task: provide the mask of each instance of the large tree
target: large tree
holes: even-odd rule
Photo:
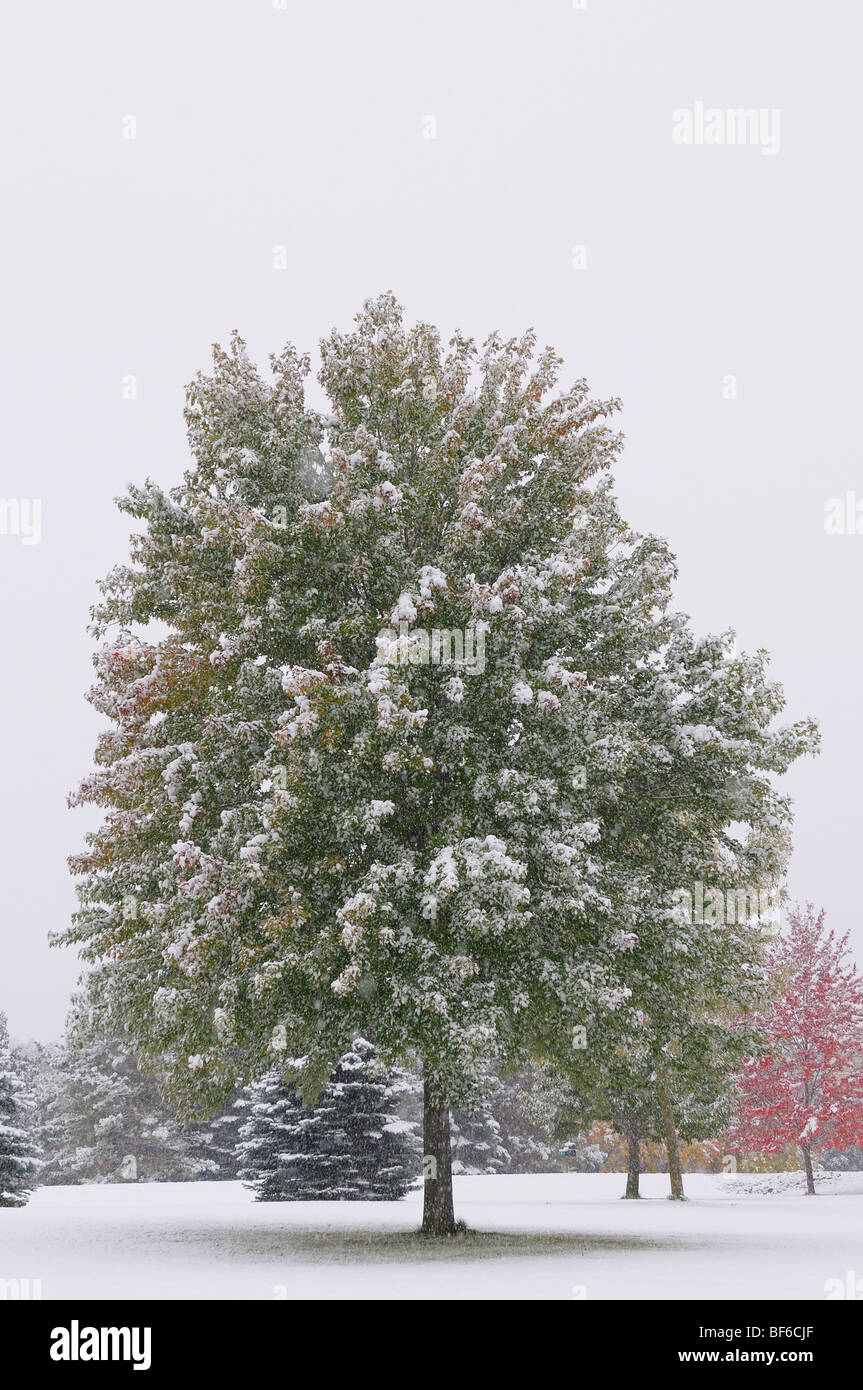
[[[470,1104],[483,1065],[561,1053],[561,1039],[618,1040],[628,957],[650,888],[647,870],[633,875],[632,804],[646,740],[632,735],[631,705],[646,681],[662,695],[662,657],[684,625],[664,618],[674,566],[663,542],[634,535],[619,516],[609,474],[621,441],[608,424],[618,402],[592,402],[583,381],[558,390],[559,358],[533,340],[489,338],[481,351],[459,333],[445,346],[429,324],[407,328],[391,295],[366,303],[353,331],[324,340],[320,377],[331,411],[319,417],[303,401],[306,362],[290,348],[273,361],[274,385],[263,383],[237,337],[189,391],[187,414],[194,465],[170,494],[149,483],[122,503],[141,524],[130,564],[109,575],[94,626],[105,642],[91,700],[113,721],[78,797],[104,806],[107,818],[73,866],[82,875],[81,910],[67,936],[92,964],[91,995],[108,1020],[121,1020],[145,1056],[167,1060],[173,1094],[186,1110],[222,1104],[235,1085],[269,1071],[280,1051],[305,1058],[299,1085],[312,1101],[354,1036],[371,1034],[386,1063],[421,1061],[424,1076],[425,1232],[453,1232],[449,1106]],[[739,707],[751,697],[744,666],[735,664]]]

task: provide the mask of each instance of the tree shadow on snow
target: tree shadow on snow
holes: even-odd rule
[[[469,1230],[452,1237],[427,1237],[416,1231],[323,1229],[250,1229],[239,1231],[234,1227],[194,1232],[192,1244],[223,1249],[234,1258],[267,1261],[279,1259],[295,1263],[361,1263],[406,1260],[418,1262],[552,1256],[581,1256],[612,1251],[687,1250],[689,1243],[670,1237],[666,1239],[556,1233],[517,1233]]]

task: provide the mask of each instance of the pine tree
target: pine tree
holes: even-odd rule
[[[254,1189],[257,1201],[294,1200],[297,1191],[292,1172],[281,1156],[295,1157],[296,1149],[289,1150],[288,1145],[299,1145],[299,1124],[303,1117],[302,1099],[294,1083],[286,1081],[280,1070],[273,1070],[258,1081],[247,1087],[235,1103],[243,1118],[237,1132],[237,1175]]]
[[[819,1155],[822,1167],[828,1171],[863,1171],[863,1147],[856,1145],[850,1145],[843,1149],[826,1149]]]
[[[529,1072],[502,1077],[493,1065],[483,1070],[477,1086],[476,1097],[469,1110],[454,1109],[452,1113],[451,1134],[453,1157],[453,1173],[545,1172],[556,1171],[559,1165],[548,1133],[528,1118],[524,1103],[529,1090]]]
[[[397,1200],[407,1192],[419,1170],[412,1125],[396,1113],[400,1086],[375,1067],[375,1048],[364,1038],[355,1039],[352,1049],[342,1056],[314,1106],[304,1106],[297,1088],[276,1069],[250,1088],[241,1101],[246,1118],[240,1127],[239,1174],[254,1190],[257,1200]]]
[[[503,1172],[510,1169],[512,1160],[499,1123],[486,1096],[481,1095],[470,1111],[453,1110],[451,1120],[452,1170],[454,1175],[465,1174],[483,1174]]]
[[[809,905],[789,913],[787,933],[774,942],[768,967],[776,995],[769,1008],[758,1016],[755,1023],[763,1033],[765,1052],[750,1059],[739,1075],[739,1108],[737,1121],[727,1140],[729,1149],[773,1153],[789,1143],[797,1144],[802,1154],[809,1195],[815,1193],[812,1154],[825,1149],[844,1149],[863,1143],[863,981],[849,960],[848,933],[839,939],[825,928],[825,914]]]
[[[495,1083],[492,1099],[493,1113],[499,1125],[510,1160],[508,1171],[515,1173],[536,1173],[558,1171],[559,1158],[548,1130],[530,1117],[530,1105],[534,1082],[534,1068],[528,1065],[512,1075],[495,1072]]]
[[[32,1100],[28,1095],[20,1061],[16,1056],[10,1042],[6,1015],[0,1012],[0,1207],[21,1207],[27,1204],[31,1189],[40,1165],[38,1145],[33,1134],[30,1119]]]
[[[200,1175],[211,1181],[229,1181],[238,1178],[238,1155],[239,1129],[242,1122],[242,1113],[236,1107],[237,1095],[225,1111],[201,1121],[184,1126],[182,1132],[191,1152],[197,1160],[206,1164],[206,1171]]]
[[[303,401],[307,361],[290,348],[273,361],[274,385],[259,378],[239,337],[190,388],[186,410],[194,464],[170,495],[149,483],[122,504],[141,525],[130,564],[109,574],[93,629],[103,640],[91,702],[114,723],[76,800],[103,806],[106,820],[72,864],[82,878],[79,913],[66,939],[92,964],[91,996],[110,1028],[122,1027],[154,1067],[169,1060],[171,1090],[184,1116],[224,1105],[237,1084],[272,1069],[276,1040],[302,1061],[303,1098],[313,1101],[354,1036],[370,1033],[387,1064],[423,1064],[426,1232],[454,1232],[449,1108],[470,1106],[490,1062],[514,1071],[536,1056],[558,1060],[583,1031],[599,1054],[638,1030],[629,953],[643,928],[640,971],[654,982],[649,1017],[657,1063],[672,1054],[678,1012],[663,1013],[658,985],[674,951],[662,873],[664,839],[689,824],[725,826],[734,771],[753,810],[772,806],[760,769],[781,770],[804,746],[807,732],[766,734],[779,697],[761,681],[758,661],[726,661],[666,616],[675,564],[662,541],[633,534],[619,515],[609,474],[621,442],[608,423],[620,403],[591,401],[583,380],[558,391],[560,359],[533,338],[442,341],[429,324],[408,329],[391,294],[366,303],[353,332],[323,342],[321,378],[332,412],[317,416]],[[710,1002],[702,971],[688,1016],[707,1027]],[[677,803],[661,799],[670,757]],[[770,872],[774,845],[769,838],[758,869]]]
[[[38,1107],[40,1139],[46,1160],[41,1180],[47,1185],[126,1181],[180,1181],[221,1176],[218,1156],[212,1152],[210,1133],[181,1128],[161,1098],[156,1077],[141,1072],[132,1053],[121,1038],[98,1039],[88,1035],[86,1013],[78,1002],[72,1012],[63,1046],[42,1053]]]

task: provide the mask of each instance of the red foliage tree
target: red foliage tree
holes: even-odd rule
[[[740,1096],[738,1120],[726,1143],[731,1151],[772,1152],[795,1142],[802,1152],[809,1194],[815,1194],[812,1151],[863,1144],[863,983],[854,964],[848,961],[848,935],[838,938],[824,927],[824,913],[809,905],[789,913],[788,931],[771,945],[766,966],[777,995],[768,1010],[756,1017],[767,1043],[766,1055],[748,1061],[739,1077]]]

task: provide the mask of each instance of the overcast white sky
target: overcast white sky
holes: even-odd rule
[[[92,676],[86,626],[98,576],[125,556],[128,525],[112,504],[130,480],[177,481],[184,465],[183,386],[236,326],[261,364],[288,339],[309,350],[333,324],[346,328],[365,296],[392,288],[413,316],[483,336],[494,327],[513,334],[530,325],[565,354],[568,375],[586,375],[595,393],[621,395],[628,444],[617,476],[624,514],[635,527],[667,534],[680,562],[678,601],[702,631],[735,625],[741,647],[767,646],[794,716],[812,712],[822,722],[824,751],[787,779],[798,808],[792,891],[826,905],[833,927],[850,930],[863,959],[858,893],[863,536],[824,534],[824,502],[863,487],[860,438],[850,428],[861,376],[860,58],[863,22],[856,0],[659,0],[410,0],[237,0],[46,0],[6,8],[0,63],[2,118],[3,441],[0,497],[42,499],[41,543],[1,533],[0,758],[0,1003],[18,1037],[58,1035],[78,968],[70,952],[48,951],[47,932],[66,923],[75,901],[65,862],[93,817],[65,808],[65,795],[89,769],[98,720],[82,698]],[[671,113],[698,103],[720,109],[780,110],[778,154],[753,145],[675,145]],[[135,375],[139,398],[123,400],[122,379]],[[287,269],[273,269],[273,246],[287,247]],[[726,376],[737,377],[737,399],[722,397]],[[585,247],[586,268],[574,268],[574,247]]]

